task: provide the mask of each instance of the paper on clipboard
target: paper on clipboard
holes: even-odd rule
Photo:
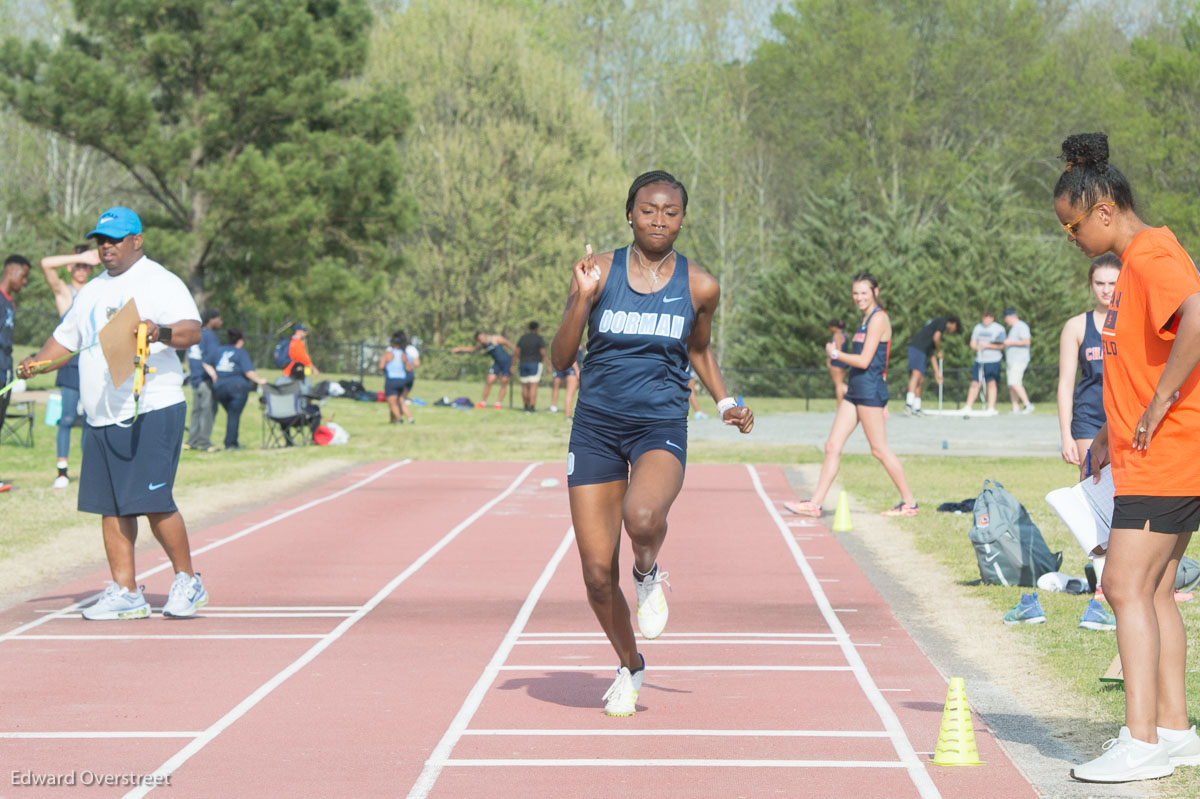
[[[1063,521],[1088,557],[1096,557],[1095,548],[1106,549],[1111,527],[1115,490],[1110,465],[1106,465],[1100,473],[1101,481],[1095,484],[1090,476],[1074,486],[1056,489],[1046,494],[1046,500]]]
[[[98,336],[101,348],[105,358],[113,387],[119,387],[132,376],[135,367],[134,362],[137,344],[137,327],[140,319],[134,298],[130,298],[99,332]]]

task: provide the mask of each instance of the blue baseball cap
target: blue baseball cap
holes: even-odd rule
[[[120,239],[130,235],[143,233],[140,219],[136,213],[127,207],[115,206],[103,212],[100,217],[94,230],[87,234],[86,238],[91,238],[97,236],[103,236],[114,239]]]
[[[293,327],[293,331],[307,331],[308,327],[303,323],[296,323]]]

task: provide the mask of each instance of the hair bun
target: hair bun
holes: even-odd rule
[[[1070,135],[1062,144],[1060,159],[1064,161],[1068,170],[1075,166],[1087,166],[1101,168],[1107,165],[1109,157],[1109,152],[1107,135],[1103,133],[1088,133]]]

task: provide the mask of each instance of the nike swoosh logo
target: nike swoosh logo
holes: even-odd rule
[[[995,561],[1001,554],[998,550],[996,553],[990,556],[985,556],[985,561],[989,563]]]
[[[149,482],[148,487],[150,491],[154,491],[166,485],[165,481],[162,483],[155,484]]]
[[[683,299],[680,295],[679,297],[664,297],[663,302],[664,304],[676,302]]]
[[[667,445],[675,448],[681,451],[684,449],[670,440],[666,440],[665,443]]]

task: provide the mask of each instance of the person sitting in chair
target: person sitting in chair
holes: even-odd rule
[[[285,389],[295,385],[297,396],[296,405],[297,415],[289,417],[271,417],[280,424],[287,446],[295,445],[290,434],[293,428],[308,426],[310,440],[317,427],[321,425],[321,415],[320,406],[311,400],[311,396],[306,393],[305,379],[306,375],[304,364],[295,363],[289,373],[274,381],[276,386]]]

